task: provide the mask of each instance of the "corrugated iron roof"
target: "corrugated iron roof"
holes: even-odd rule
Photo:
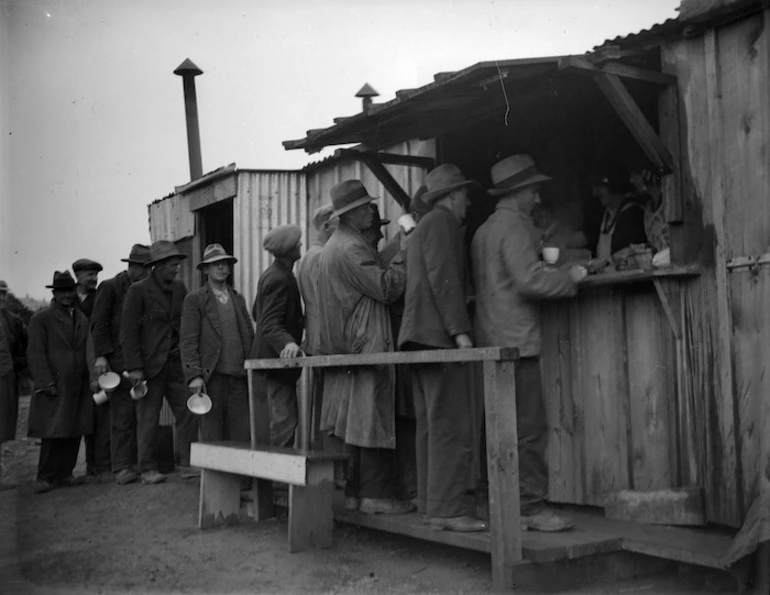
[[[629,46],[657,45],[665,39],[678,34],[687,26],[676,17],[642,30],[623,36],[618,36],[612,39],[609,39],[594,48],[595,52],[609,45],[624,47]]]

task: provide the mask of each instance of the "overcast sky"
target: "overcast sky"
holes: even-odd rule
[[[182,83],[172,72],[187,56],[204,71],[197,84],[204,173],[235,161],[240,168],[296,169],[320,157],[282,149],[281,140],[303,138],[307,129],[330,126],[333,118],[359,112],[361,103],[353,94],[367,81],[382,95],[376,101],[390,101],[397,89],[419,87],[432,81],[433,73],[459,69],[486,60],[582,53],[610,38],[635,32],[676,16],[676,0],[131,0],[0,0],[0,238],[0,275],[17,295],[46,296],[54,269],[67,269],[76,258],[89,257],[105,265],[101,280],[120,272],[132,242],[149,242],[147,204],[189,181]]]

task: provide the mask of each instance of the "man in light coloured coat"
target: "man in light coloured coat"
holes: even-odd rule
[[[475,234],[472,244],[472,255],[476,294],[475,332],[477,345],[483,346],[517,347],[520,355],[515,374],[518,423],[521,515],[522,528],[543,531],[562,531],[572,527],[572,522],[544,508],[548,485],[548,474],[546,461],[547,427],[542,392],[540,365],[541,339],[539,299],[573,297],[577,291],[576,283],[586,274],[582,267],[546,270],[539,258],[538,237],[531,214],[539,199],[539,185],[551,178],[540,173],[529,155],[516,155],[504,159],[492,167],[491,176],[494,187],[488,194],[500,197],[494,212]]]
[[[339,225],[321,253],[318,290],[321,307],[320,349],[322,354],[355,354],[394,351],[388,306],[403,293],[405,282],[404,245],[385,268],[379,263],[377,254],[363,236],[362,231],[370,227],[373,215],[369,203],[374,200],[359,180],[346,180],[334,186],[331,191],[335,215],[340,217]],[[394,411],[395,400],[394,371],[392,366],[356,367],[342,369],[330,368],[325,372],[321,430],[346,444],[351,455],[350,471],[346,487],[346,507],[368,513],[401,514],[413,510],[412,503],[395,500],[393,486],[393,451],[395,444]]]

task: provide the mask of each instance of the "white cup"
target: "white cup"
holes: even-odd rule
[[[187,404],[188,409],[193,413],[197,415],[204,415],[210,411],[212,407],[212,403],[210,397],[203,393],[191,395],[188,399]]]
[[[105,391],[110,392],[116,389],[121,382],[120,377],[117,373],[113,372],[106,372],[98,377],[97,381],[100,388]]]
[[[131,388],[130,394],[133,400],[140,400],[147,394],[148,390],[146,381],[144,381],[139,384]]]
[[[412,215],[407,213],[400,216],[397,220],[398,225],[404,230],[404,233],[408,235],[416,226],[416,223]]]
[[[106,403],[109,399],[107,392],[103,389],[98,392],[93,394],[93,399],[96,404],[99,405]]]
[[[555,264],[558,260],[560,251],[558,247],[549,246],[543,247],[542,252],[543,259],[546,263],[551,265]]]

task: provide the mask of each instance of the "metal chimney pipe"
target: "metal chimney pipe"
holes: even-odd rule
[[[191,181],[202,177],[202,163],[198,113],[195,83],[195,77],[204,73],[188,58],[174,70],[174,74],[181,76],[183,80],[183,88],[185,105],[189,164]]]

